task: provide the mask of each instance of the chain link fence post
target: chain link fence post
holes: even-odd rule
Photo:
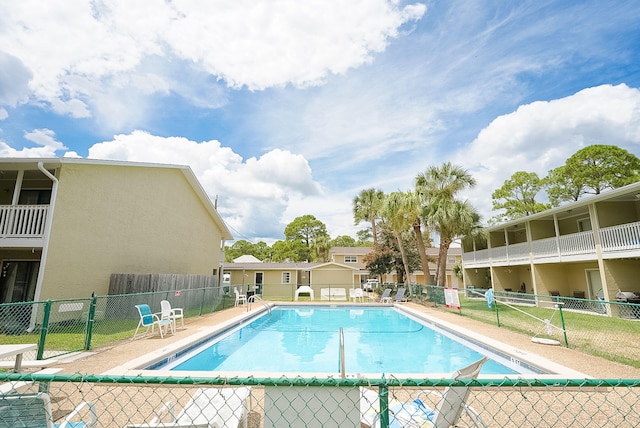
[[[97,297],[93,294],[89,309],[87,319],[86,338],[85,343],[84,350],[89,350],[91,347],[91,343],[94,323],[95,321],[95,314],[97,302]]]
[[[44,311],[42,324],[36,359],[41,361],[43,358],[45,347],[45,343],[47,334],[52,302],[50,300],[46,300],[44,307]]]
[[[199,315],[201,316],[203,315],[204,301],[205,303],[206,293],[206,288],[203,288],[202,291],[203,296],[202,297],[200,300],[200,304]]]
[[[562,304],[557,304],[558,308],[559,315],[561,322],[561,326],[563,333],[565,344],[568,349],[569,346],[568,339],[565,324],[564,317],[562,309]]]

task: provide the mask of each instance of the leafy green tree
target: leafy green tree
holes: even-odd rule
[[[286,226],[284,233],[286,241],[298,241],[304,245],[304,247],[298,247],[302,250],[297,256],[295,261],[300,261],[311,260],[311,245],[313,241],[321,237],[328,237],[328,235],[325,224],[312,215],[308,214],[296,218]]]
[[[245,240],[238,240],[230,246],[225,246],[225,262],[231,262],[238,257],[245,255],[252,255],[262,261],[268,260],[270,257],[271,249],[266,243],[261,241],[255,244]]]
[[[342,235],[337,237],[331,241],[331,246],[334,247],[357,247],[358,245],[356,241],[353,237],[346,235]]]
[[[378,220],[382,206],[384,197],[384,193],[380,190],[374,188],[370,188],[361,191],[353,200],[353,212],[355,224],[356,225],[363,221],[368,221],[371,225],[371,231],[374,245],[377,245],[377,241],[378,237],[376,221]]]
[[[468,202],[456,200],[456,195],[462,191],[475,186],[475,180],[465,169],[447,162],[438,167],[432,166],[416,178],[416,188],[421,192],[426,203],[424,208],[423,215],[424,222],[437,232],[440,240],[439,247],[439,253],[436,270],[436,284],[444,287],[446,279],[446,262],[449,247],[455,238],[468,234],[470,230],[479,225],[480,216],[475,209]]]
[[[394,251],[390,248],[385,246],[381,248],[374,248],[374,250],[364,256],[364,262],[371,275],[380,276],[390,272],[395,268],[395,260]]]
[[[599,194],[604,190],[617,188],[629,184],[640,181],[640,160],[634,155],[619,147],[611,145],[590,145],[578,151],[568,158],[563,168],[554,170],[547,179],[549,196],[552,202],[574,201],[584,194]]]
[[[582,184],[574,182],[574,179],[568,175],[566,165],[564,165],[549,171],[547,176],[543,180],[551,206],[559,206],[562,201],[576,201],[583,195],[584,191]]]
[[[372,237],[371,228],[365,228],[367,229],[362,229],[357,231],[356,233],[357,241],[357,245],[360,246],[371,246],[372,244]]]
[[[420,268],[420,258],[417,252],[416,240],[413,231],[409,228],[400,235],[402,245],[404,249],[406,259],[408,266],[408,273],[406,270],[396,235],[385,220],[379,224],[379,230],[380,234],[377,249],[387,248],[391,250],[393,258],[393,266],[385,273],[391,273],[395,271],[397,275],[397,281],[400,283],[408,282],[409,274]]]
[[[508,220],[526,216],[534,213],[543,211],[550,208],[550,205],[541,203],[535,200],[536,195],[543,189],[543,182],[534,171],[531,173],[522,171],[518,171],[513,174],[510,179],[504,181],[503,186],[492,193],[493,206],[493,210],[506,210],[500,216],[502,220]]]
[[[300,254],[304,254],[307,247],[299,240],[292,241],[280,240],[273,243],[271,249],[272,253],[271,260],[274,262],[297,262],[307,260],[300,258]]]

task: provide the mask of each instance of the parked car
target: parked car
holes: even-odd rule
[[[363,284],[363,290],[366,291],[371,292],[376,288],[377,288],[379,284],[377,279],[368,279],[366,283]]]

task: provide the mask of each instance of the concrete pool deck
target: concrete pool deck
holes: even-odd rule
[[[554,363],[598,379],[640,379],[640,369],[613,362],[559,346],[550,346],[531,342],[531,337],[491,325],[468,319],[455,314],[410,302],[399,304],[413,311],[419,312],[430,318],[479,334],[522,353],[533,354]],[[61,373],[70,374],[100,374],[112,371],[136,359],[140,359],[151,353],[161,353],[170,348],[195,336],[200,336],[214,326],[226,323],[235,318],[246,314],[247,308],[241,306],[196,318],[186,319],[185,329],[161,338],[157,335],[141,337],[120,342],[110,346],[61,358],[56,366],[63,369]],[[255,305],[253,311],[259,310],[260,305]]]

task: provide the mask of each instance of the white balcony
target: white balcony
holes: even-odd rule
[[[583,232],[536,240],[530,243],[531,252],[534,262],[578,260],[596,260],[595,242],[596,243],[594,231]],[[640,222],[634,222],[600,229],[600,239],[603,256],[608,258],[617,257],[640,256]],[[479,267],[491,264],[527,264],[529,243],[519,243],[510,245],[476,251],[463,254],[463,261],[467,267]]]
[[[631,223],[604,228],[602,228],[600,233],[601,239],[601,243],[603,252],[625,251],[632,250],[636,250],[640,249],[640,222]]]
[[[0,208],[0,246],[6,247],[11,246],[41,246],[44,237],[46,224],[48,215],[49,205],[2,205]]]

